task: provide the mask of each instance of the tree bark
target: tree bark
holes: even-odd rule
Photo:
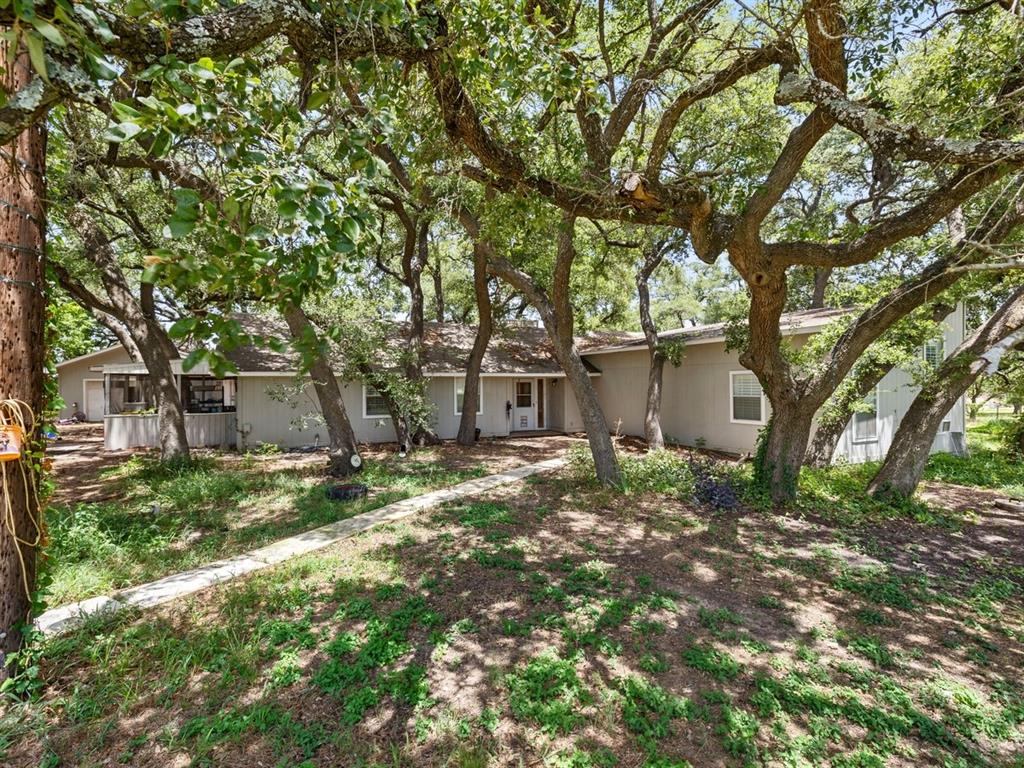
[[[473,241],[474,290],[478,315],[478,327],[466,370],[463,405],[457,437],[457,444],[468,446],[475,444],[476,419],[480,385],[480,370],[492,333],[492,310],[488,279],[488,258],[491,250],[489,244],[480,240],[480,230],[477,222],[467,210],[460,211],[460,218]]]
[[[397,442],[400,448],[404,446],[406,450],[412,449],[410,425],[397,400],[393,397],[388,385],[386,376],[377,372],[366,360],[356,362],[356,367],[365,382],[374,388],[384,401],[393,425]]]
[[[107,313],[91,307],[87,307],[94,319],[108,330],[119,342],[128,354],[132,362],[141,362],[141,356],[135,342],[123,324],[115,318]]]
[[[808,309],[824,308],[825,304],[825,294],[834,268],[829,267],[820,267],[814,269],[814,278],[812,295]]]
[[[185,427],[184,412],[178,387],[171,365],[172,358],[167,353],[166,346],[160,336],[167,336],[162,327],[153,328],[149,322],[133,329],[132,334],[157,396],[158,425],[161,461],[178,460],[188,461],[190,454]]]
[[[441,261],[438,255],[431,270],[434,289],[435,311],[436,322],[441,323],[445,322],[445,304],[444,287],[442,279]]]
[[[805,463],[815,468],[824,468],[830,464],[839,440],[855,411],[857,404],[863,401],[896,365],[896,359],[889,355],[881,359],[872,357],[869,349],[858,361],[852,370],[852,386],[838,389],[839,395],[832,394],[826,411],[818,413],[818,420],[805,457]],[[931,335],[933,328],[930,324],[915,324],[909,334],[901,334],[899,345],[910,354],[917,354],[923,344]],[[940,323],[956,308],[951,304],[937,301],[931,309],[931,322]]]
[[[6,145],[0,167],[0,199],[5,204],[0,210],[0,357],[0,398],[18,399],[30,406],[39,422],[44,408],[44,280],[46,197],[45,174],[46,150],[46,123],[40,120],[19,134],[12,144]],[[29,493],[17,462],[4,463],[14,531],[0,520],[0,682],[13,672],[7,658],[23,644],[22,626],[30,622],[31,592],[35,590],[37,554],[42,511]],[[27,55],[21,52],[11,61],[7,41],[0,41],[4,86],[8,94],[16,92],[34,77]],[[38,430],[26,437],[35,451],[45,448]],[[38,463],[24,468],[38,477]]]
[[[109,239],[88,213],[76,207],[68,215],[68,221],[77,228],[84,244],[84,255],[97,272],[107,298],[101,298],[77,280],[60,264],[52,265],[64,290],[83,306],[92,311],[100,311],[117,319],[127,330],[148,373],[156,391],[161,460],[188,460],[190,454],[185,427],[184,410],[171,362],[179,358],[179,353],[156,314],[154,296],[154,286],[150,283],[141,283],[136,296],[119,264]]]
[[[495,258],[488,264],[491,273],[510,283],[527,298],[540,314],[553,348],[555,358],[565,373],[578,405],[595,465],[595,474],[600,483],[611,486],[621,486],[622,479],[613,443],[590,376],[575,345],[573,335],[573,317],[570,296],[570,274],[575,255],[573,238],[575,218],[572,214],[565,214],[559,236],[551,297],[528,275],[503,259]]]
[[[984,248],[962,247],[962,243],[951,243],[946,254],[936,259],[917,275],[906,280],[858,315],[826,354],[816,374],[806,378],[798,378],[782,351],[780,321],[787,297],[786,269],[775,263],[769,249],[756,243],[730,249],[730,258],[750,288],[749,340],[739,359],[742,364],[756,374],[771,403],[774,415],[767,427],[768,433],[757,460],[768,460],[770,468],[754,473],[759,482],[767,483],[771,499],[784,505],[794,498],[803,455],[794,456],[796,446],[806,449],[813,419],[809,419],[833,394],[867,348],[896,323],[958,282],[969,271],[971,264],[985,260]],[[972,231],[969,241],[1000,242],[1024,221],[1024,200],[1010,201],[1008,208],[993,207]]]
[[[1024,340],[1024,288],[1019,288],[1009,297],[981,328],[961,343],[939,366],[915,398],[899,426],[882,465],[868,487],[868,492],[875,497],[908,497],[913,494],[922,477],[938,427],[956,402],[981,374],[997,372],[1004,353]]]
[[[650,365],[644,423],[644,431],[648,449],[652,451],[664,448],[664,438],[660,421],[663,374],[666,358],[660,346],[657,330],[650,312],[650,303],[649,280],[662,261],[665,243],[661,242],[653,244],[645,251],[643,262],[636,276],[636,285],[638,294],[640,319],[650,355]]]
[[[316,351],[309,367],[309,371],[329,437],[329,475],[342,477],[359,471],[362,464],[355,435],[346,410],[339,385],[328,358],[324,353],[313,325],[301,307],[289,306],[282,311],[293,340],[299,343],[312,345]]]
[[[413,219],[412,226],[407,225],[407,234],[402,263],[403,280],[410,293],[410,325],[408,341],[408,358],[406,368],[406,374],[411,381],[423,383],[424,379],[423,375],[425,322],[424,297],[422,286],[422,274],[427,262],[428,252],[429,218]],[[414,432],[411,436],[414,443],[419,446],[435,444],[441,442],[433,428],[426,424],[417,424]]]

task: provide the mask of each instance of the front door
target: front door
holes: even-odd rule
[[[87,380],[85,383],[85,401],[83,404],[83,410],[90,422],[97,422],[103,420],[104,412],[104,392],[102,380]]]
[[[516,379],[514,383],[513,421],[512,426],[512,431],[532,430],[536,428],[535,389],[533,379]]]

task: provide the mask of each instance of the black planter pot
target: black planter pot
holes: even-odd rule
[[[351,501],[366,498],[368,489],[366,485],[357,483],[346,483],[327,487],[326,494],[329,499],[336,501]]]

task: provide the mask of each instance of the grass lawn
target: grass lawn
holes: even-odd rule
[[[852,465],[840,465],[821,470],[805,469],[801,475],[801,507],[809,510],[829,509],[834,516],[853,522],[891,517],[895,515],[911,517],[921,521],[943,522],[955,526],[957,514],[950,516],[949,510],[936,506],[938,495],[943,495],[948,503],[951,495],[942,487],[948,484],[977,489],[963,500],[967,506],[988,504],[994,496],[1024,497],[1024,462],[1005,448],[999,437],[1000,423],[993,421],[980,421],[968,427],[967,436],[969,457],[958,457],[948,454],[932,454],[925,471],[922,492],[916,497],[897,507],[877,502],[864,494],[864,489],[879,467],[877,462]],[[931,493],[933,489],[943,490],[941,494]]]
[[[717,512],[688,501],[689,489],[671,487],[671,466],[665,462],[632,489],[623,495],[580,481],[568,470],[447,506],[145,614],[120,616],[40,647],[40,675],[47,685],[32,702],[9,703],[0,720],[0,763],[7,765],[264,766],[549,766],[565,768],[782,765],[1004,767],[1024,765],[1024,564],[1019,521],[985,507],[970,515],[855,515],[829,506],[785,516],[741,508]]]
[[[454,464],[445,461],[440,448],[416,452],[405,460],[383,453],[374,457],[357,479],[372,490],[366,500],[341,504],[326,497],[324,485],[333,481],[323,474],[323,457],[301,457],[298,462],[285,457],[224,454],[202,456],[185,465],[163,466],[148,454],[134,455],[122,463],[99,471],[94,483],[103,488],[103,500],[91,502],[76,501],[71,481],[46,513],[50,533],[48,604],[59,605],[151,580],[245,551],[275,540],[419,494],[491,472],[486,457]]]

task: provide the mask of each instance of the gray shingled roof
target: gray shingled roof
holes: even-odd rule
[[[783,314],[780,319],[780,328],[785,335],[799,333],[801,328],[806,328],[808,332],[818,329],[830,320],[849,313],[852,310],[841,308],[824,308],[798,311]],[[671,329],[659,333],[659,340],[679,340],[690,342],[720,338],[724,336],[727,323],[719,323],[699,325],[691,327]],[[647,346],[645,339],[641,333],[638,337],[598,347],[590,347],[589,352],[603,352],[634,349]]]
[[[552,355],[552,348],[544,328],[524,325],[495,328],[482,364],[481,373],[490,374],[559,375],[563,372]],[[424,372],[428,375],[457,374],[465,370],[476,333],[476,326],[454,323],[427,322],[424,336],[425,351]],[[288,373],[296,370],[298,356],[289,349],[281,353],[268,348],[248,345],[233,349],[225,355],[242,372]],[[278,318],[249,315],[238,317],[247,331],[277,338],[287,338],[287,326]],[[627,332],[594,332],[577,338],[577,345],[582,351],[630,341],[643,335]],[[395,322],[389,343],[398,346],[408,329],[407,323]],[[588,363],[588,368],[597,372],[596,367]]]

